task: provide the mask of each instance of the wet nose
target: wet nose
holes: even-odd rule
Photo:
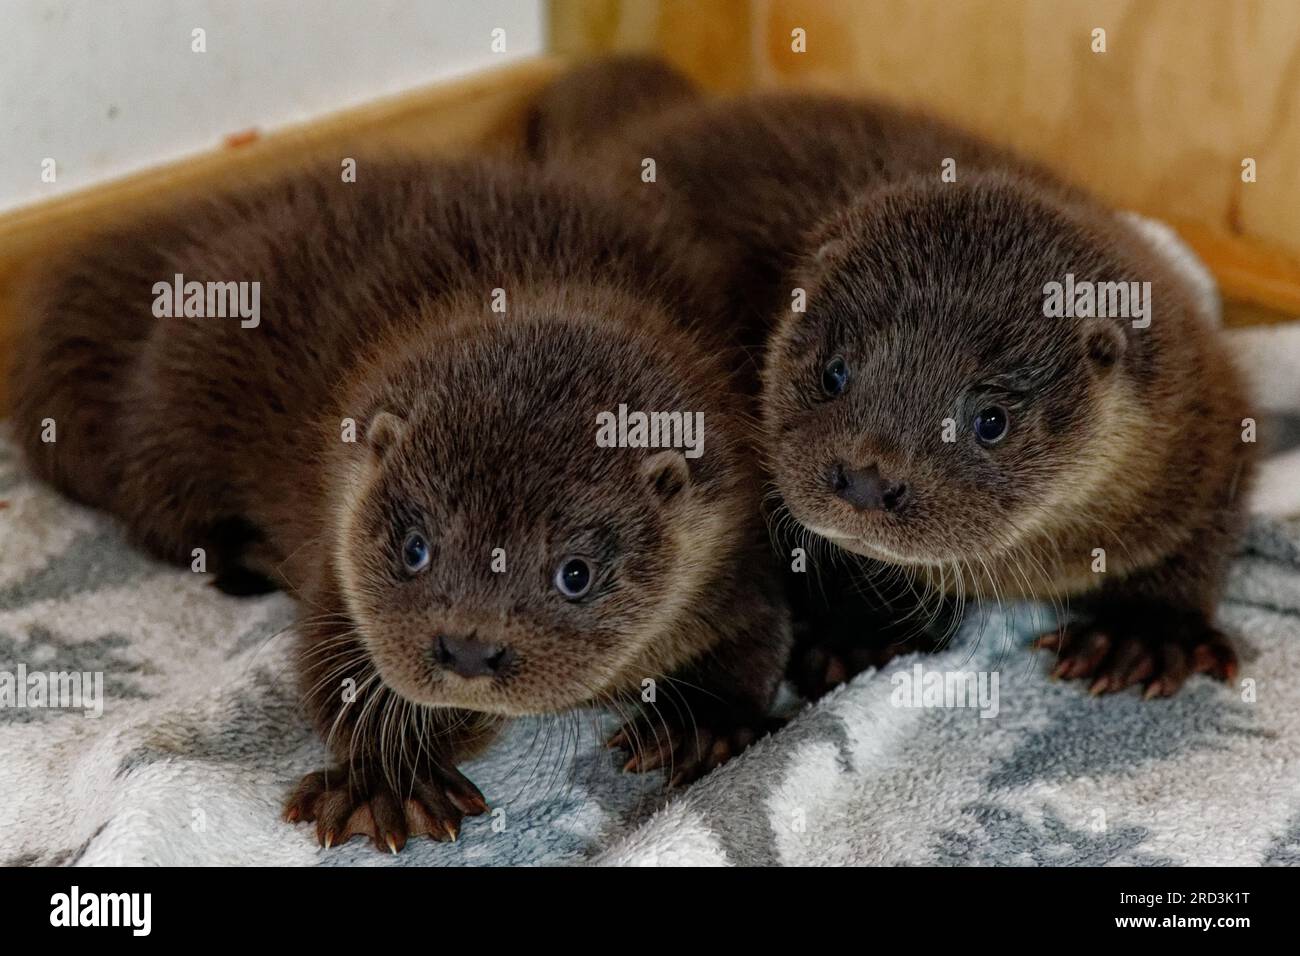
[[[907,489],[904,483],[891,481],[881,475],[877,466],[873,464],[860,468],[852,468],[841,462],[835,462],[829,472],[829,482],[834,493],[858,510],[871,510],[896,511],[905,499]]]
[[[463,677],[494,676],[504,668],[512,656],[508,648],[478,640],[473,637],[463,638],[440,634],[435,643],[435,657],[441,666]]]

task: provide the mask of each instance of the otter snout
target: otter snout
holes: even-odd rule
[[[904,483],[890,480],[881,474],[876,464],[858,468],[848,466],[841,462],[835,462],[828,471],[827,476],[832,491],[859,511],[878,510],[890,512],[897,511],[906,498],[907,487]]]
[[[513,652],[507,647],[478,640],[472,635],[463,638],[444,634],[437,637],[434,643],[434,657],[440,666],[462,677],[469,678],[483,676],[491,677],[499,675],[513,659]]]

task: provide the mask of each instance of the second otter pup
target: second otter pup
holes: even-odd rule
[[[463,815],[486,810],[484,798],[456,766],[487,744],[506,718],[592,704],[630,710],[624,734],[633,770],[668,765],[679,780],[705,772],[750,738],[780,677],[790,628],[767,576],[746,409],[730,387],[724,349],[709,336],[715,300],[671,238],[640,229],[615,201],[548,174],[478,163],[361,163],[356,183],[341,183],[337,169],[315,169],[195,204],[80,250],[43,286],[15,372],[15,431],[35,471],[76,499],[116,514],[142,546],[187,566],[200,551],[223,587],[248,592],[263,582],[284,587],[301,603],[302,679],[307,703],[339,766],[305,778],[285,810],[289,820],[313,820],[326,847],[363,832],[395,853],[414,832],[455,839]],[[215,283],[259,283],[260,315],[250,323],[203,306]],[[602,420],[623,413],[667,413],[654,433],[602,434]],[[197,288],[196,311],[157,308],[174,283]]]
[[[1231,644],[1212,622],[1226,564],[1242,526],[1254,455],[1241,430],[1250,413],[1239,377],[1185,284],[1129,222],[1032,163],[931,118],[868,101],[791,92],[691,101],[674,89],[660,111],[646,111],[649,95],[638,96],[636,125],[604,115],[574,124],[582,109],[555,109],[557,98],[598,98],[603,84],[665,86],[661,74],[616,60],[562,81],[541,99],[533,125],[549,129],[548,141],[579,137],[587,164],[661,215],[665,210],[724,266],[718,282],[728,291],[741,339],[764,352],[762,396],[766,459],[784,507],[804,528],[893,572],[911,575],[937,592],[1066,601],[1078,615],[1040,643],[1058,651],[1057,676],[1088,678],[1098,694],[1143,682],[1149,696],[1173,693],[1193,671],[1230,679],[1237,667]],[[1064,288],[1094,292],[1090,306],[1061,308]],[[647,157],[655,161],[653,184],[635,175]]]

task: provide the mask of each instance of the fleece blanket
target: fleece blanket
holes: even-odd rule
[[[327,756],[298,709],[292,672],[291,603],[281,595],[236,600],[219,594],[204,576],[160,565],[129,547],[113,521],[74,505],[32,480],[0,427],[0,696],[6,677],[25,694],[0,712],[0,864],[508,865],[513,864],[1281,864],[1300,863],[1300,517],[1300,462],[1284,454],[1267,466],[1256,499],[1257,513],[1230,579],[1221,623],[1237,637],[1243,669],[1231,687],[1196,677],[1173,699],[1143,702],[1137,692],[1092,699],[1081,684],[1049,681],[1046,654],[1029,652],[1027,640],[1050,622],[1043,607],[986,607],[973,614],[942,654],[902,657],[798,711],[784,728],[682,793],[665,794],[661,776],[625,774],[602,742],[615,720],[597,711],[520,721],[485,756],[463,768],[493,803],[493,815],[469,820],[454,845],[414,839],[398,857],[377,853],[365,839],[321,851],[309,826],[281,822],[281,801],[302,774],[322,767]],[[1238,335],[1235,344],[1275,407],[1299,409],[1300,329]]]

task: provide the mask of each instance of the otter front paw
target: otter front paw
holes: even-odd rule
[[[285,805],[284,818],[288,823],[315,822],[318,842],[326,848],[339,845],[360,834],[370,837],[377,849],[396,854],[404,847],[409,836],[426,835],[440,843],[457,839],[463,817],[482,814],[489,808],[479,789],[455,768],[426,768],[416,777],[406,770],[398,781],[389,781],[381,771],[358,771],[350,775],[345,768],[306,774]]]
[[[1228,682],[1238,673],[1237,656],[1227,637],[1201,616],[1175,613],[1167,615],[1137,612],[1122,618],[1112,615],[1085,623],[1071,624],[1036,639],[1033,647],[1057,651],[1058,661],[1051,674],[1056,679],[1091,679],[1090,692],[1095,695],[1120,691],[1141,682],[1146,699],[1174,694],[1192,674],[1203,673]]]
[[[752,714],[727,716],[723,714],[700,715],[694,720],[689,713],[668,715],[652,708],[626,723],[608,740],[607,747],[624,751],[627,756],[623,769],[628,772],[647,772],[666,767],[669,788],[686,785],[706,775],[746,748],[757,739],[779,728],[784,721]]]

